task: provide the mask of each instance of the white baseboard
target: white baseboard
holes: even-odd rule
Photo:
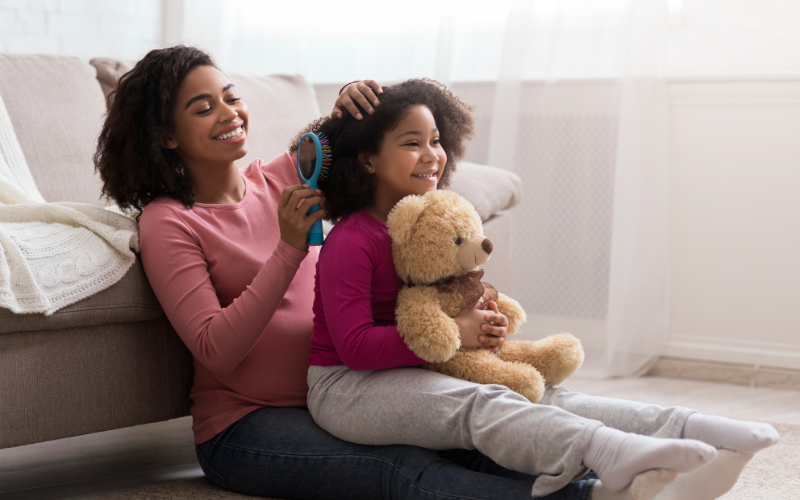
[[[774,367],[800,370],[800,344],[790,344],[717,338],[691,335],[670,334],[665,356],[679,358]]]

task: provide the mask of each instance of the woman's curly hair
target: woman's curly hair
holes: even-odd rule
[[[173,47],[149,51],[132,69],[121,77],[116,89],[108,96],[108,109],[93,159],[95,167],[103,182],[102,194],[107,198],[113,199],[121,209],[141,209],[158,196],[167,195],[189,207],[194,204],[195,195],[192,183],[175,151],[161,147],[161,140],[173,126],[172,111],[177,93],[187,74],[199,66],[216,66],[208,54],[197,48],[180,45]]]
[[[437,187],[446,188],[458,163],[464,155],[467,143],[473,137],[474,121],[471,113],[472,107],[464,103],[442,84],[430,79],[411,79],[398,84],[383,87],[383,93],[376,96],[380,102],[369,115],[359,106],[363,119],[357,120],[345,112],[341,118],[325,117],[313,122],[295,137],[289,146],[290,152],[295,153],[302,135],[308,132],[325,134],[329,139],[332,152],[331,164],[327,178],[319,180],[318,184],[326,199],[322,206],[326,213],[325,219],[334,222],[347,215],[374,203],[374,176],[368,173],[358,158],[361,153],[378,154],[385,133],[394,129],[414,105],[425,105],[432,113],[440,134],[440,142],[447,155],[447,161]]]

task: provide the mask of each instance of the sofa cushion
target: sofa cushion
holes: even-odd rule
[[[240,168],[244,168],[258,157],[268,161],[286,150],[289,142],[299,131],[320,115],[314,89],[300,76],[273,75],[267,76],[245,76],[233,74],[227,74],[228,79],[235,85],[239,95],[248,107],[250,119],[248,139],[249,154],[237,162]],[[97,70],[97,77],[106,95],[115,87],[117,82],[122,75],[134,67],[135,61],[106,58],[94,58],[90,62]]]
[[[105,290],[63,308],[48,316],[37,314],[14,314],[9,309],[0,308],[0,335],[12,332],[53,330],[76,327],[82,327],[112,323],[147,321],[161,316],[163,311],[145,276],[141,263],[138,258],[121,280]]]
[[[0,90],[17,137],[37,187],[48,202],[66,201],[86,203],[104,207],[108,202],[100,199],[102,182],[94,172],[92,157],[96,147],[96,140],[102,125],[105,108],[103,94],[92,67],[76,58],[63,56],[0,54]]]
[[[494,213],[512,208],[518,203],[522,195],[522,183],[520,177],[513,172],[493,167],[467,162],[460,162],[448,188],[466,198],[476,209],[483,221],[487,221]]]

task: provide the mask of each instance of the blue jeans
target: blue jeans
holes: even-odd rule
[[[378,446],[359,445],[340,440],[319,427],[306,409],[265,407],[249,413],[210,440],[196,446],[198,460],[207,478],[219,487],[239,493],[282,499],[408,500],[413,499],[529,499],[535,477],[506,469],[474,450],[457,450],[436,451],[408,445]],[[590,500],[597,476],[590,474],[543,498],[547,500]]]

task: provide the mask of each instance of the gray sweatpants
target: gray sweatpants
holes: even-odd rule
[[[369,371],[351,371],[345,366],[310,366],[308,374],[308,408],[318,425],[340,439],[366,445],[408,444],[436,450],[453,449],[476,449],[506,468],[538,476],[532,490],[532,497],[543,496],[558,490],[588,471],[581,464],[594,430],[604,425],[627,432],[657,437],[679,438],[686,419],[695,411],[681,407],[665,407],[616,399],[590,396],[547,385],[542,402],[533,405],[525,398],[501,385],[480,385],[416,367]]]

